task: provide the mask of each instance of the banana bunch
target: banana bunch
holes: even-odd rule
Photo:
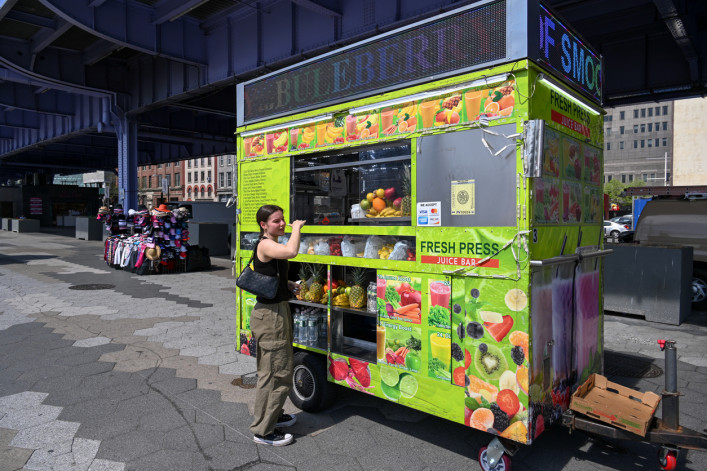
[[[276,147],[280,147],[286,144],[287,142],[287,137],[288,133],[286,132],[281,132],[277,138],[273,141],[273,146]]]
[[[366,217],[372,218],[375,217],[397,217],[402,215],[402,212],[392,207],[387,207],[379,212],[373,208],[369,209],[367,213],[366,212]]]
[[[325,139],[326,143],[335,143],[336,139],[343,136],[344,131],[344,127],[327,126],[326,130]]]
[[[309,126],[304,128],[303,127],[302,138],[303,142],[307,144],[308,144],[315,139],[315,131],[313,127]]]
[[[379,259],[388,259],[394,248],[394,244],[386,244],[378,250]]]
[[[347,307],[350,305],[348,295],[344,294],[340,294],[338,295],[333,297],[332,300],[332,304],[336,306]]]
[[[417,105],[413,104],[403,108],[399,111],[398,116],[399,120],[404,120],[406,115],[411,116],[415,116],[417,111]]]
[[[361,116],[357,118],[357,122],[356,127],[358,133],[361,133],[364,128],[368,127],[374,127],[378,122],[378,115],[364,115],[366,116]],[[370,122],[370,126],[369,125]]]

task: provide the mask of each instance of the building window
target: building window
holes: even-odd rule
[[[623,174],[621,176],[621,181],[622,183],[626,183],[626,176],[627,175]]]
[[[625,118],[625,111],[620,111],[620,120],[624,120]]]
[[[641,140],[640,143],[641,141],[641,146],[639,147],[644,148],[645,146],[645,140]]]
[[[145,188],[147,187],[147,177],[143,176],[142,179],[142,187]]]
[[[663,139],[662,137],[662,145],[665,147],[667,147],[668,143],[668,139],[664,137]]]
[[[152,176],[148,176],[148,187],[151,188],[152,188]]]
[[[650,179],[653,180],[655,180],[656,176],[656,174],[655,173],[651,173],[650,175]]]
[[[187,182],[190,183],[192,182],[192,175],[191,173],[187,173]]]
[[[207,160],[207,165],[210,166],[211,166],[212,162],[211,157],[208,157]]]
[[[667,123],[668,125],[667,121],[664,121],[662,124],[662,130],[665,131],[667,130]]]
[[[232,163],[232,159],[231,155],[228,155],[227,160],[227,165],[229,165],[229,167]]]
[[[171,162],[167,162],[165,166],[167,167],[165,168],[170,168],[171,166]]]
[[[652,132],[652,127],[653,127],[652,123],[648,123],[648,132]]]
[[[642,176],[643,181],[646,182],[648,181],[648,174],[646,173],[645,172]]]
[[[656,116],[660,116],[660,106],[656,106],[655,109],[655,114]]]
[[[655,147],[659,147],[659,138],[656,138],[655,141]]]
[[[162,168],[162,164],[161,163],[157,165],[157,168],[160,169]]]
[[[221,165],[222,167],[224,160],[223,156],[219,156],[219,165]]]
[[[204,198],[205,196],[205,190],[202,186],[201,191],[201,198]]]
[[[223,173],[219,173],[219,188],[223,188],[224,186],[224,175]]]
[[[213,197],[212,196],[212,190],[210,186],[207,193],[209,198]]]
[[[180,186],[181,184],[181,176],[179,172],[178,172],[174,174],[174,185],[176,186]]]
[[[187,162],[187,168],[190,168],[188,169],[192,168],[192,162],[193,161],[189,160]]]
[[[207,173],[207,182],[210,183],[211,183],[211,181],[212,173],[210,169]]]
[[[606,136],[610,136],[611,134],[611,128],[609,127],[610,128],[606,128]]]
[[[611,150],[611,143],[609,142],[607,142],[606,147],[607,150]]]
[[[653,141],[652,139],[648,139],[647,142],[647,147],[651,148],[652,146]]]
[[[203,157],[199,160],[201,161],[201,165],[202,167],[204,166],[204,162],[205,162]]]
[[[167,185],[170,186],[171,186],[171,174],[167,174],[166,176],[165,174],[165,178],[167,179]]]
[[[633,182],[633,178],[634,176],[635,175],[631,174],[628,179],[629,183]]]
[[[639,131],[639,127],[636,123],[634,126],[634,133],[638,133]]]
[[[648,108],[648,117],[652,117],[653,115],[653,108]]]
[[[201,171],[201,176],[200,174],[201,180],[201,182],[204,182],[205,180],[205,172],[203,171]]]
[[[191,188],[188,188],[187,191],[187,196],[190,200],[191,197],[191,195],[192,191]]]
[[[178,162],[175,162],[174,166],[176,167],[180,167],[180,161],[176,161]]]
[[[635,109],[634,112],[634,117],[633,115],[634,119],[635,119],[639,117],[639,113],[638,109]]]
[[[645,122],[644,124],[643,122],[640,126],[640,132],[643,133],[645,132],[646,128]]]
[[[667,105],[662,107],[663,113],[663,115],[667,115],[668,113],[668,107]]]
[[[634,150],[636,148],[638,148],[637,142],[639,141],[635,140],[633,142],[633,146]]]
[[[625,128],[624,126],[620,126],[620,133],[622,136],[625,132]]]
[[[620,150],[622,150],[624,149],[624,141],[620,141],[619,144],[620,148],[619,146]]]
[[[612,181],[612,177],[613,176],[609,175],[607,177],[607,182],[608,182]]]
[[[232,174],[231,172],[227,172],[226,175],[226,186],[230,188],[231,186],[232,188]]]
[[[646,109],[644,108],[643,107],[640,111],[640,116],[641,118],[645,118],[646,116]]]

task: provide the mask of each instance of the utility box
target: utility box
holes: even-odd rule
[[[644,316],[647,321],[676,325],[680,325],[691,313],[692,247],[672,246],[654,246],[642,244],[613,244],[614,253],[605,259],[604,270],[604,310]]]
[[[230,255],[228,244],[228,235],[229,225],[225,223],[200,223],[189,221],[190,245],[197,245],[201,247],[208,247],[210,256],[221,255]]]
[[[12,219],[10,218],[2,218],[2,230],[7,231],[8,231],[12,230],[11,223]]]
[[[102,240],[103,224],[97,219],[89,217],[76,217],[76,227],[75,238],[85,240]]]
[[[39,232],[40,228],[40,221],[36,219],[12,219],[12,231],[20,233],[33,232]]]

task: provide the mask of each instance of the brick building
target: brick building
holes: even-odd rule
[[[138,204],[144,204],[149,208],[153,208],[166,201],[175,201],[184,200],[184,165],[183,161],[177,161],[143,166],[138,166]],[[162,178],[167,178],[168,188],[168,193],[163,193],[162,188]]]

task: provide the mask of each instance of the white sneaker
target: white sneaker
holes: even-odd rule
[[[271,433],[264,436],[254,435],[253,441],[258,444],[268,445],[275,446],[284,446],[290,444],[293,440],[293,436],[288,433],[284,433],[278,429],[276,429]]]

